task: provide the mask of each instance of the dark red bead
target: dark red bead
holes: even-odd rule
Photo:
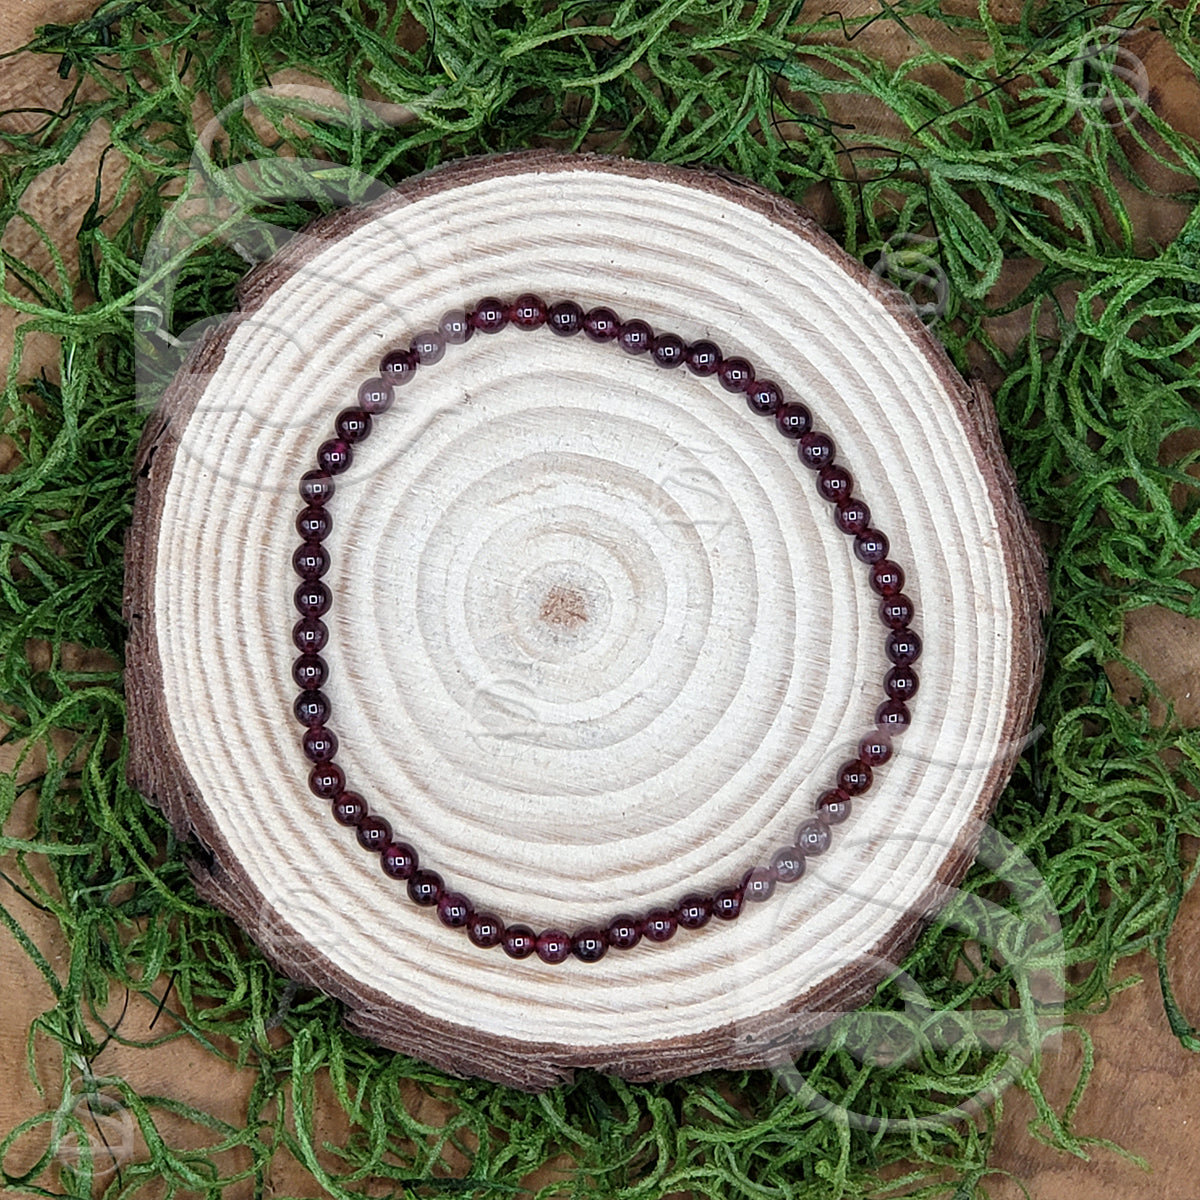
[[[802,462],[811,469],[819,470],[832,463],[835,455],[835,447],[833,441],[827,434],[811,430],[800,437],[799,445],[799,456]]]
[[[746,359],[735,356],[722,360],[717,371],[718,380],[724,389],[734,393],[745,393],[754,381],[754,370],[752,366]]]
[[[343,826],[355,827],[370,814],[367,803],[361,795],[348,791],[342,791],[332,799],[331,805],[332,813],[336,821]]]
[[[313,762],[327,762],[335,757],[338,747],[338,738],[333,731],[323,726],[314,726],[306,730],[302,739],[302,746],[304,754]]]
[[[835,504],[851,495],[853,484],[852,476],[846,469],[836,464],[822,468],[818,476],[818,490],[823,499]]]
[[[309,788],[316,795],[322,798],[331,800],[345,789],[345,777],[343,771],[334,763],[329,762],[315,765],[309,773]]]
[[[915,607],[910,598],[900,592],[886,597],[881,602],[879,612],[883,623],[890,628],[897,629],[907,626],[915,615]]]
[[[372,428],[372,420],[370,414],[360,408],[348,408],[341,411],[335,419],[335,430],[339,438],[353,444],[363,441],[370,433]]]
[[[701,929],[712,917],[712,898],[695,892],[691,893],[679,901],[675,908],[675,916],[679,926],[691,930]]]
[[[407,891],[410,898],[415,904],[424,907],[431,907],[437,904],[444,890],[443,880],[437,872],[424,869],[418,869],[410,877],[407,884]]]
[[[803,823],[797,830],[796,843],[798,849],[807,857],[817,856],[825,852],[831,843],[831,833],[828,825],[817,818]]]
[[[776,881],[771,868],[761,867],[755,867],[746,873],[739,885],[745,902],[762,902],[770,898],[775,889]]]
[[[539,934],[536,941],[536,952],[541,960],[550,964],[556,964],[565,961],[571,952],[571,937],[565,931],[554,929],[546,929]]]
[[[333,479],[327,472],[318,470],[310,470],[301,476],[299,484],[299,494],[306,504],[312,506],[318,506],[327,502],[333,496],[335,488]]]
[[[869,789],[873,781],[873,773],[870,766],[859,759],[844,762],[838,771],[837,782],[837,788],[852,797],[863,793]]]
[[[885,691],[890,699],[907,702],[918,692],[919,680],[915,671],[910,666],[894,666],[885,674],[884,685]]]
[[[710,340],[699,340],[687,346],[685,353],[685,360],[688,368],[692,373],[703,377],[710,376],[716,373],[720,365],[722,356],[719,347]]]
[[[620,319],[612,309],[601,306],[589,310],[584,317],[583,322],[584,331],[590,339],[599,342],[612,341],[617,337],[621,326]]]
[[[621,349],[630,355],[639,355],[649,351],[653,338],[653,329],[644,321],[636,319],[623,322],[618,333],[617,342]]]
[[[902,732],[909,726],[911,719],[909,711],[903,702],[895,700],[887,700],[878,707],[875,714],[875,724],[894,735]]]
[[[886,640],[885,649],[888,658],[895,664],[899,666],[907,666],[915,662],[920,655],[922,648],[922,642],[918,635],[910,629],[902,628],[891,631]]]
[[[507,307],[499,298],[489,296],[482,299],[474,307],[468,318],[472,328],[478,332],[493,334],[503,329],[508,322]]]
[[[307,581],[314,581],[326,573],[330,565],[330,556],[320,543],[302,543],[293,553],[292,565],[297,574]]]
[[[380,359],[379,368],[380,377],[394,388],[407,384],[414,377],[418,364],[416,356],[411,350],[397,348],[389,351]]]
[[[314,691],[320,688],[328,677],[328,667],[324,659],[319,654],[304,654],[294,660],[292,670],[293,678],[298,687],[305,691]]]
[[[571,939],[571,953],[581,961],[591,963],[596,962],[603,958],[608,949],[608,945],[604,932],[593,927],[576,932]]]
[[[774,381],[755,379],[746,390],[746,398],[747,404],[751,411],[759,415],[775,415],[783,402],[782,391]]]
[[[305,581],[298,586],[294,593],[294,606],[303,617],[322,617],[332,605],[332,593],[326,584],[319,581]]]
[[[351,444],[343,439],[338,438],[325,441],[318,448],[316,456],[317,465],[319,469],[331,475],[342,473],[348,469],[352,462],[353,454]]]
[[[843,823],[849,816],[851,811],[851,800],[845,793],[835,789],[830,789],[822,794],[818,799],[816,807],[819,818],[827,825]]]
[[[329,699],[322,691],[301,691],[294,702],[294,715],[301,724],[309,726],[326,723],[331,714],[331,705]]]
[[[863,762],[872,767],[886,763],[891,757],[893,750],[890,736],[884,731],[876,730],[861,739],[859,745],[859,756]]]
[[[647,913],[638,923],[643,936],[648,940],[657,943],[664,943],[674,936],[678,923],[676,916],[672,911],[664,908],[657,908]]]
[[[606,935],[609,946],[619,950],[630,950],[641,941],[642,935],[640,925],[636,918],[628,915],[621,915],[614,918],[609,924]]]
[[[880,530],[869,528],[855,536],[854,551],[859,560],[867,564],[872,565],[881,561],[886,558],[890,547],[887,537]]]
[[[381,863],[384,873],[393,879],[404,880],[411,878],[418,868],[419,860],[416,850],[407,843],[395,841],[390,841],[381,851]]]
[[[571,336],[576,334],[584,328],[584,317],[582,308],[574,301],[567,300],[556,302],[549,307],[547,324],[552,332],[560,336]]]
[[[319,618],[310,617],[301,619],[294,625],[292,633],[293,642],[297,649],[306,654],[316,654],[326,645],[328,638],[328,630],[325,624]]]
[[[732,920],[737,918],[743,909],[744,895],[740,887],[720,889],[714,894],[712,909],[714,917],[723,920]]]
[[[889,559],[884,559],[872,566],[869,580],[871,588],[883,596],[889,596],[894,595],[902,591],[905,581],[904,572],[898,564]]]
[[[378,377],[367,380],[359,387],[357,399],[359,408],[363,411],[370,414],[377,414],[385,412],[392,404],[394,400],[394,389],[388,381]]]
[[[434,365],[442,359],[445,353],[446,345],[446,339],[440,330],[426,330],[417,334],[410,343],[410,352],[420,365]]]
[[[537,938],[532,928],[526,925],[519,924],[505,928],[502,944],[505,953],[510,957],[516,959],[524,959],[533,954],[536,948]]]
[[[383,849],[392,840],[392,830],[390,824],[386,819],[376,815],[367,815],[356,825],[356,834],[360,845],[365,849],[374,853],[380,853]]]
[[[439,332],[447,344],[463,344],[469,340],[474,331],[470,321],[469,314],[461,310],[450,310],[441,317],[439,324]]]
[[[672,333],[661,333],[653,338],[650,347],[650,353],[656,364],[665,368],[673,368],[682,364],[685,356],[685,346],[681,338]]]
[[[467,926],[473,911],[472,907],[467,897],[459,893],[446,891],[440,896],[437,905],[437,914],[440,921],[445,925],[451,928],[462,928]]]
[[[311,505],[301,510],[296,519],[295,527],[299,535],[306,541],[320,541],[328,537],[332,530],[332,514],[324,507]]]
[[[548,315],[546,302],[540,297],[531,293],[525,293],[515,298],[508,311],[508,319],[517,329],[530,330],[539,328],[546,323]]]
[[[778,431],[785,437],[793,440],[798,439],[811,429],[811,413],[804,404],[789,402],[780,405],[775,413],[776,426]]]
[[[472,913],[467,925],[467,934],[469,939],[475,946],[486,949],[500,945],[504,939],[505,927],[500,918],[491,913]]]
[[[806,861],[803,855],[795,845],[781,849],[776,852],[772,859],[770,868],[776,880],[781,883],[788,883],[795,882],[805,873]]]
[[[835,522],[841,531],[847,534],[859,534],[869,527],[871,514],[867,505],[858,498],[852,496],[842,500],[838,501],[834,510],[834,516]]]

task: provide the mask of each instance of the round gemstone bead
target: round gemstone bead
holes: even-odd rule
[[[642,933],[639,923],[636,918],[624,914],[616,917],[610,922],[606,934],[608,945],[614,949],[623,950],[628,950],[634,947],[641,941]]]
[[[326,645],[328,638],[328,630],[325,624],[319,618],[307,617],[300,620],[294,625],[292,633],[293,642],[297,649],[306,654],[316,654]]]
[[[650,911],[642,918],[639,924],[643,936],[648,940],[657,943],[662,943],[671,939],[676,931],[678,923],[676,916],[672,911],[664,908],[659,908]]]
[[[911,717],[906,705],[902,701],[894,700],[887,700],[878,707],[875,714],[875,722],[877,726],[895,735],[903,732],[910,725]]]
[[[305,581],[298,586],[294,593],[294,606],[303,617],[322,617],[332,605],[332,594],[327,585],[320,581]]]
[[[571,936],[564,931],[555,929],[545,929],[536,938],[536,952],[541,960],[550,964],[556,964],[565,961],[571,952]]]
[[[678,925],[686,929],[695,930],[702,928],[712,917],[712,901],[710,897],[697,893],[691,893],[680,900],[675,909],[675,914]]]
[[[720,364],[717,371],[718,379],[723,388],[731,392],[738,393],[745,393],[754,381],[754,370],[750,363],[742,357],[734,356],[723,360]]]
[[[306,504],[312,506],[319,506],[324,504],[333,496],[335,488],[334,482],[329,473],[319,470],[310,470],[301,476],[299,486],[299,494]]]
[[[770,898],[775,889],[776,881],[773,873],[770,868],[756,867],[747,872],[739,885],[745,902],[763,902]]]
[[[759,415],[774,415],[783,403],[782,392],[778,385],[770,380],[755,379],[746,390],[746,398],[747,404],[751,411]]]
[[[666,368],[673,368],[682,364],[684,360],[686,347],[681,338],[671,333],[661,333],[653,338],[650,347],[651,356],[657,365]]]
[[[869,528],[871,514],[867,505],[858,498],[852,496],[842,500],[838,501],[834,510],[834,516],[835,522],[841,531],[849,535],[858,534]]]
[[[571,953],[581,961],[590,963],[599,961],[607,951],[608,945],[604,932],[593,927],[576,932],[571,939]]]
[[[631,355],[639,355],[648,352],[654,337],[652,328],[644,321],[636,319],[623,322],[618,333],[617,342],[621,349]]]
[[[343,771],[334,763],[328,762],[315,765],[309,773],[309,787],[312,792],[319,797],[331,800],[345,789],[345,777]]]
[[[589,338],[598,342],[605,342],[614,340],[618,335],[621,325],[620,319],[611,308],[601,306],[593,308],[586,313],[583,320],[583,329]]]
[[[721,363],[721,353],[719,347],[710,340],[699,340],[687,346],[685,353],[685,360],[688,368],[692,373],[702,377],[710,376],[716,373]]]
[[[294,552],[292,560],[293,567],[297,574],[307,581],[313,581],[321,577],[328,571],[330,564],[330,556],[320,543],[302,543]]]
[[[486,949],[500,945],[504,939],[505,927],[500,918],[491,913],[472,913],[467,925],[467,934],[469,939],[475,946]]]
[[[410,352],[420,365],[434,365],[444,357],[446,346],[446,339],[440,330],[427,330],[419,333],[415,336],[410,344]]]
[[[855,536],[854,549],[855,555],[861,561],[867,564],[872,565],[881,561],[887,557],[890,542],[882,531],[873,528],[869,528]]]
[[[407,891],[411,900],[418,905],[424,907],[431,907],[437,904],[444,890],[443,880],[437,872],[425,869],[418,869],[410,877],[407,884]]]
[[[390,841],[381,851],[381,863],[384,873],[393,879],[402,880],[409,880],[418,869],[419,859],[416,850],[406,842]]]
[[[385,412],[392,404],[394,400],[394,389],[390,383],[382,378],[372,378],[361,384],[358,390],[358,407],[363,411],[370,414],[377,414]]]
[[[818,490],[823,499],[835,504],[851,495],[853,483],[852,477],[846,469],[836,464],[832,464],[821,469],[818,475]]]
[[[306,730],[302,739],[302,746],[304,754],[312,761],[317,763],[326,762],[334,758],[338,749],[338,740],[336,734],[331,730],[323,726],[314,726]]]
[[[579,305],[573,301],[566,300],[554,303],[549,307],[547,324],[551,331],[560,336],[572,336],[584,329],[584,318],[583,311]]]
[[[885,645],[885,651],[890,661],[899,666],[908,666],[915,662],[920,655],[922,647],[921,638],[909,628],[894,629],[888,636]]]
[[[548,315],[546,302],[533,293],[524,293],[514,300],[508,311],[508,319],[517,329],[530,330],[539,328],[546,323]]]
[[[508,322],[507,306],[498,298],[489,296],[484,298],[477,303],[468,318],[473,329],[478,332],[493,334],[500,331]]]
[[[301,692],[294,702],[294,715],[301,724],[308,726],[322,724],[329,720],[331,713],[331,705],[327,696],[319,690],[307,690]]]
[[[789,439],[795,440],[800,438],[811,429],[811,413],[805,405],[799,403],[789,402],[780,405],[775,413],[776,427],[780,434]]]
[[[845,793],[835,789],[831,789],[820,795],[816,806],[818,815],[821,821],[828,825],[843,823],[849,816],[851,811],[851,799]]]
[[[328,677],[328,668],[324,659],[319,654],[304,654],[294,660],[292,670],[293,678],[297,686],[306,691],[314,691],[320,688]]]
[[[907,666],[893,666],[885,676],[884,683],[885,692],[890,699],[907,702],[917,693],[919,684],[918,676],[912,668]]]
[[[537,936],[528,925],[519,924],[505,928],[501,944],[505,952],[509,957],[520,960],[529,957],[536,950]]]
[[[306,541],[321,541],[328,537],[332,530],[332,515],[325,507],[311,505],[300,511],[295,522],[296,532]]]
[[[885,597],[881,602],[879,611],[882,622],[891,629],[899,629],[908,625],[915,615],[915,606],[909,597],[901,593],[897,593]]]
[[[807,857],[817,856],[825,852],[831,844],[831,833],[829,827],[819,819],[813,819],[803,823],[797,830],[796,844],[798,849]]]
[[[357,408],[348,408],[341,411],[335,419],[335,430],[339,438],[352,444],[360,442],[370,434],[372,427],[371,415],[364,410]]]
[[[860,759],[846,761],[839,769],[837,779],[837,788],[844,792],[849,796],[860,795],[869,789],[873,781],[873,773],[870,766],[865,763]]]
[[[450,310],[443,314],[439,322],[439,332],[446,343],[456,345],[463,344],[470,339],[474,331],[467,313],[462,310]]]
[[[890,736],[885,731],[877,730],[861,738],[859,745],[859,756],[863,762],[872,767],[881,765],[889,760],[892,754],[892,744]]]
[[[348,791],[343,791],[331,800],[331,808],[334,819],[343,826],[354,827],[367,817],[369,812],[365,799],[359,794]]]
[[[832,463],[835,455],[835,447],[833,441],[827,434],[811,430],[800,437],[799,445],[799,455],[802,462],[811,469],[819,470]]]
[[[451,928],[462,928],[467,926],[473,911],[471,904],[464,894],[446,891],[440,896],[437,905],[437,914],[440,921],[445,925]]]
[[[872,566],[870,574],[870,586],[878,593],[883,596],[891,596],[902,591],[905,580],[904,572],[898,564],[889,559],[883,559]]]
[[[737,918],[742,911],[744,896],[742,889],[738,887],[720,889],[714,894],[712,909],[714,917],[723,920],[732,920]]]
[[[390,824],[385,818],[375,815],[368,815],[358,822],[356,829],[358,842],[365,849],[374,853],[380,853],[383,849],[392,839],[392,830]]]
[[[348,469],[352,462],[353,454],[351,444],[343,439],[336,438],[325,441],[318,447],[316,458],[319,469],[331,475],[342,473]]]
[[[405,385],[412,380],[418,365],[416,355],[410,350],[397,348],[389,351],[380,359],[379,368],[380,377],[394,388]]]
[[[780,849],[776,852],[772,859],[770,868],[777,882],[784,883],[795,882],[805,873],[806,861],[803,855],[797,847],[791,846]]]

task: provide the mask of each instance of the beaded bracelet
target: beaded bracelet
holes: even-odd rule
[[[294,663],[293,678],[301,689],[293,713],[303,726],[302,751],[313,764],[308,778],[311,792],[331,802],[334,819],[356,831],[360,845],[379,856],[384,874],[407,883],[408,896],[419,906],[434,908],[444,926],[464,930],[471,943],[485,950],[500,945],[511,958],[522,959],[536,953],[543,962],[599,961],[609,949],[629,950],[640,942],[665,943],[681,928],[698,931],[712,919],[737,919],[747,902],[766,901],[780,884],[795,883],[805,872],[807,858],[822,854],[831,844],[831,827],[848,819],[852,798],[870,789],[874,770],[892,757],[892,738],[910,724],[907,703],[917,692],[918,678],[912,666],[921,652],[921,640],[910,627],[916,609],[903,591],[905,572],[889,556],[889,539],[871,524],[869,507],[854,495],[852,475],[836,461],[833,439],[814,429],[809,408],[785,399],[777,383],[759,378],[744,357],[727,357],[708,339],[688,343],[673,333],[655,333],[644,320],[623,321],[607,306],[585,311],[571,299],[548,305],[535,294],[523,294],[510,304],[488,296],[468,311],[447,311],[436,330],[418,333],[407,350],[393,349],[382,357],[379,375],[358,387],[357,405],[336,415],[333,438],[318,447],[315,468],[301,476],[299,492],[306,505],[295,520],[302,542],[293,555],[293,565],[302,580],[294,595],[299,617],[292,640],[301,653]],[[321,618],[333,604],[332,592],[322,580],[331,563],[324,541],[333,529],[328,503],[334,493],[334,477],[350,468],[354,445],[370,435],[373,419],[392,406],[396,388],[411,382],[418,367],[440,362],[448,345],[464,344],[476,333],[493,334],[510,324],[525,331],[545,326],[561,338],[583,333],[595,343],[614,342],[630,356],[646,355],[661,368],[685,367],[697,377],[713,377],[729,392],[743,394],[752,413],[773,417],[779,433],[797,443],[800,460],[815,472],[819,494],[832,505],[836,526],[854,539],[854,553],[869,569],[869,586],[881,596],[880,617],[888,631],[884,651],[893,665],[884,678],[885,698],[876,710],[874,728],[860,740],[857,757],[841,764],[834,784],[817,799],[815,816],[799,825],[794,844],[778,850],[767,865],[751,866],[736,884],[709,895],[690,893],[672,907],[616,916],[604,926],[590,926],[572,933],[553,927],[536,934],[528,924],[506,924],[492,912],[477,912],[466,896],[447,887],[438,872],[420,867],[416,849],[395,837],[388,821],[371,813],[363,796],[347,789],[344,771],[334,762],[339,740],[328,724],[332,705],[322,689],[330,674],[321,653],[329,634]]]

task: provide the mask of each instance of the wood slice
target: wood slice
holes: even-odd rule
[[[409,181],[372,206],[330,216],[251,276],[240,308],[187,361],[146,430],[128,561],[130,780],[207,850],[194,869],[201,894],[231,913],[284,971],[343,1000],[354,1030],[448,1070],[539,1090],[585,1065],[643,1080],[763,1062],[763,1046],[790,1043],[870,993],[882,960],[899,961],[945,889],[960,880],[1029,725],[1041,671],[1046,592],[1040,550],[1014,492],[986,394],[959,377],[909,304],[779,197],[727,175],[589,156],[524,153],[462,162]],[[814,411],[906,571],[924,647],[912,726],[806,877],[731,920],[588,963],[549,964],[478,949],[411,901],[308,790],[291,683],[296,482],[381,356],[456,306],[528,290],[600,305],[745,357]],[[791,442],[716,383],[587,340],[512,330],[474,338],[416,376],[360,446],[332,501],[329,693],[347,779],[446,882],[507,921],[574,929],[726,887],[788,843],[872,723],[887,666],[878,598]]]

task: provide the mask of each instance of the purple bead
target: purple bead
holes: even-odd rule
[[[319,506],[325,503],[333,496],[335,488],[333,480],[327,472],[318,470],[310,470],[301,476],[299,484],[299,494],[306,504],[312,506]]]
[[[826,851],[831,843],[831,833],[829,827],[819,819],[813,819],[802,824],[797,831],[796,846],[806,857],[818,856]]]
[[[893,750],[890,736],[884,731],[876,730],[861,739],[859,745],[859,757],[866,764],[871,767],[877,766],[887,762],[892,755]]]
[[[407,384],[414,377],[418,364],[417,358],[410,350],[397,348],[389,351],[380,359],[379,368],[380,377],[394,388]]]
[[[381,851],[381,863],[383,871],[391,878],[399,880],[409,880],[418,868],[419,860],[416,850],[407,843],[396,841],[390,841]]]
[[[887,557],[890,542],[882,531],[873,528],[869,528],[855,536],[854,551],[857,558],[868,565],[872,565],[881,561]]]
[[[571,937],[565,931],[554,929],[546,929],[539,934],[536,940],[536,952],[541,960],[550,964],[556,964],[565,961],[571,952]]]
[[[505,928],[502,944],[505,953],[510,957],[516,959],[524,959],[533,954],[536,948],[537,938],[532,928],[526,925],[520,924]]]
[[[789,439],[795,440],[800,438],[811,429],[811,413],[804,404],[788,402],[780,405],[775,413],[776,426],[780,434]]]
[[[630,950],[641,941],[642,933],[638,920],[632,916],[623,914],[616,917],[609,923],[606,935],[607,941],[610,947],[620,950]]]
[[[508,309],[508,319],[517,329],[530,330],[539,328],[546,323],[548,315],[546,302],[535,294],[526,293],[517,297]]]
[[[678,902],[674,910],[677,921],[680,927],[691,930],[698,930],[708,923],[712,915],[712,897],[697,893],[690,893]]]
[[[328,677],[328,667],[324,659],[319,654],[303,654],[294,661],[292,669],[293,678],[297,686],[305,691],[314,691],[320,688]]]
[[[326,645],[328,638],[328,630],[326,626],[319,618],[309,617],[300,619],[294,626],[292,632],[293,642],[297,649],[306,654],[316,654]]]
[[[745,393],[754,381],[754,370],[752,366],[746,359],[736,356],[722,360],[717,370],[718,380],[725,390],[735,393]]]
[[[610,308],[601,306],[593,308],[587,312],[583,319],[583,328],[586,335],[593,341],[602,342],[613,341],[618,335],[621,323],[618,315]]]
[[[565,300],[556,302],[550,306],[548,311],[547,324],[552,332],[563,337],[575,335],[584,328],[584,314],[580,306],[575,301]]]
[[[410,344],[410,352],[420,365],[434,365],[444,357],[446,346],[446,339],[439,330],[425,330],[417,334]]]
[[[364,410],[357,408],[348,408],[342,410],[335,419],[335,430],[339,438],[351,444],[361,442],[370,434],[372,427],[371,415]]]
[[[491,913],[472,913],[467,925],[467,934],[469,939],[475,946],[486,949],[500,945],[504,939],[505,927],[499,917]]]
[[[869,579],[870,586],[879,594],[886,597],[894,595],[902,591],[905,581],[904,571],[895,561],[884,559],[872,566]]]
[[[622,323],[617,338],[618,344],[622,350],[631,355],[639,355],[648,352],[654,337],[652,328],[644,321],[636,319]]]
[[[327,696],[323,692],[310,690],[301,692],[294,702],[294,715],[301,724],[311,726],[325,723],[331,715],[331,705]]]
[[[811,469],[819,470],[832,463],[835,455],[835,447],[833,441],[827,434],[811,430],[801,436],[799,443],[799,455],[802,462]]]
[[[439,332],[447,344],[459,345],[468,341],[473,334],[474,330],[470,322],[469,314],[462,310],[450,310],[441,317],[439,324]]]
[[[298,586],[294,593],[294,606],[303,617],[322,617],[332,605],[332,594],[327,585],[319,581],[305,581]]]
[[[449,928],[462,928],[467,926],[473,912],[472,906],[464,894],[446,891],[440,896],[437,905],[437,914],[440,921]]]
[[[356,825],[356,834],[360,845],[369,852],[380,853],[383,849],[392,839],[392,831],[389,821],[377,815],[367,815]]]
[[[851,810],[851,799],[845,793],[835,789],[830,789],[821,795],[816,806],[818,815],[821,821],[828,825],[839,824],[843,822],[849,817]]]
[[[688,369],[697,376],[706,377],[716,373],[721,363],[721,353],[719,347],[710,340],[699,340],[687,346],[685,354],[685,359]]]
[[[779,849],[772,858],[770,868],[776,880],[781,883],[789,883],[794,882],[803,876],[806,868],[806,860],[796,845]]]
[[[596,962],[603,958],[608,948],[606,937],[603,931],[595,928],[589,928],[576,932],[571,939],[571,953],[581,961],[591,963]]]
[[[666,368],[673,368],[682,364],[685,356],[685,346],[681,338],[672,333],[661,333],[654,337],[650,345],[650,352],[653,359],[658,366]]]
[[[328,537],[332,530],[332,514],[324,507],[311,505],[301,510],[295,521],[296,532],[306,541],[321,541]]]
[[[851,535],[860,533],[869,527],[871,513],[867,505],[859,499],[854,496],[838,501],[834,510],[835,522],[842,532]]]
[[[839,465],[834,464],[822,468],[818,476],[818,490],[823,499],[835,504],[842,500],[850,497],[853,485],[853,479],[849,472]]]
[[[747,404],[751,411],[759,415],[774,415],[783,403],[782,392],[778,385],[773,381],[755,379],[746,390],[746,398]]]
[[[342,791],[331,801],[331,810],[335,820],[341,825],[349,827],[355,827],[370,814],[365,799],[359,794],[348,791]]]
[[[343,439],[336,438],[325,441],[318,447],[316,458],[319,469],[331,475],[342,473],[348,469],[352,462],[353,454],[351,444]]]
[[[728,921],[736,919],[742,911],[744,900],[744,893],[740,887],[720,889],[714,894],[712,908],[713,916],[719,919]]]
[[[321,543],[302,543],[293,553],[292,564],[297,574],[307,581],[314,581],[326,573],[330,565],[330,556]]]
[[[901,733],[909,726],[911,719],[910,713],[903,702],[895,700],[887,700],[878,707],[875,714],[875,724],[881,728],[894,735]]]
[[[671,939],[675,934],[678,923],[676,916],[672,911],[664,908],[657,908],[647,913],[638,924],[642,934],[647,940],[657,943],[662,943]]]
[[[910,629],[906,628],[895,629],[889,634],[885,644],[885,651],[890,661],[899,666],[909,666],[919,657],[922,649],[922,642],[918,635]]]
[[[333,731],[323,726],[314,726],[306,730],[302,738],[302,749],[307,758],[316,763],[327,762],[334,758],[338,749],[338,738]]]
[[[915,671],[910,666],[893,666],[885,676],[884,683],[885,692],[890,699],[907,703],[918,692],[919,680]]]
[[[773,873],[769,868],[757,867],[747,871],[740,884],[740,889],[746,902],[762,902],[768,899],[774,892],[776,883]]]
[[[407,885],[407,891],[410,898],[415,904],[424,907],[431,907],[436,905],[444,890],[442,878],[437,872],[424,869],[417,869],[409,879]]]
[[[385,412],[392,404],[394,400],[394,390],[391,384],[383,378],[376,377],[368,380],[361,384],[358,391],[358,407],[363,411],[369,414],[377,414]]]
[[[851,797],[865,793],[870,787],[873,781],[873,773],[870,766],[860,759],[855,759],[843,763],[838,772],[836,787]]]
[[[915,615],[915,606],[909,597],[901,593],[897,593],[885,597],[880,604],[880,617],[884,625],[892,629],[899,629],[909,624]]]
[[[493,334],[503,329],[508,322],[507,306],[498,298],[491,296],[484,298],[477,303],[468,318],[471,326],[477,332]]]
[[[316,765],[311,769],[308,782],[310,790],[320,798],[331,800],[344,790],[345,776],[341,769],[334,763],[330,762]]]

